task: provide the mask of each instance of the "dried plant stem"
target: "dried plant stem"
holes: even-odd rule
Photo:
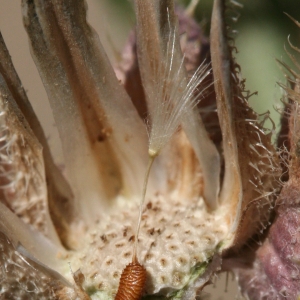
[[[158,153],[153,153],[155,154],[150,153],[150,149],[149,152],[149,158],[147,168],[144,176],[144,180],[142,193],[141,202],[140,200],[139,214],[137,226],[135,236],[133,253],[132,260],[133,262],[137,262],[137,253],[138,239],[140,228],[141,221],[142,215],[145,199],[146,194],[147,190],[149,176],[150,174],[151,168],[156,157],[157,157]]]

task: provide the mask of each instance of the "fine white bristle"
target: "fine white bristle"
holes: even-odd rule
[[[175,49],[175,31],[174,31],[168,42],[167,58],[166,62],[161,65],[159,72],[164,74],[163,81],[159,80],[154,83],[154,88],[156,92],[152,97],[153,108],[150,112],[151,126],[149,136],[149,156],[157,156],[175,133],[186,113],[191,111],[197,104],[200,100],[202,93],[196,89],[211,71],[208,64],[202,63],[187,83],[184,67],[184,57],[183,57],[179,66],[176,71],[176,66],[173,61]],[[159,79],[163,76],[156,76]]]
[[[158,83],[160,89],[157,96],[154,100],[155,103],[153,113],[151,116],[152,121],[149,138],[149,155],[156,156],[172,137],[178,128],[185,114],[191,110],[200,100],[201,96],[201,92],[196,89],[210,72],[209,66],[202,63],[191,78],[186,86],[182,87],[185,80],[185,76],[182,76],[182,62],[180,68],[174,78],[168,78],[165,85],[162,87],[163,83]]]

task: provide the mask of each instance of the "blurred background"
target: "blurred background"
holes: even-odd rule
[[[250,103],[258,113],[269,111],[277,127],[279,123],[280,115],[277,111],[281,106],[281,98],[283,93],[276,82],[286,82],[283,72],[275,61],[276,58],[285,62],[292,66],[285,49],[295,54],[290,48],[287,39],[289,35],[292,43],[300,48],[300,30],[284,13],[284,11],[300,22],[300,0],[239,0],[243,7],[239,11],[240,15],[237,22],[232,24],[232,29],[237,30],[235,35],[236,45],[239,52],[236,56],[242,70],[242,75],[246,79],[246,88],[253,92],[258,90],[258,95],[251,97]],[[17,70],[35,110],[39,117],[48,137],[50,145],[57,163],[63,162],[58,136],[43,87],[29,52],[27,37],[22,25],[20,1],[0,0],[0,28]],[[100,38],[112,62],[118,60],[119,54],[127,38],[128,33],[135,23],[132,5],[128,0],[88,0],[89,14],[89,21],[99,34]],[[228,286],[224,275],[216,284],[217,288],[209,287],[201,296],[205,298],[212,294],[211,299],[241,299],[236,286],[230,275]],[[195,15],[204,30],[208,34],[213,0],[200,0],[196,8]],[[188,5],[191,0],[180,0],[181,5]],[[237,15],[236,11],[231,14]]]
[[[233,17],[238,16],[237,22],[231,24],[232,29],[237,31],[234,37],[238,52],[236,55],[237,61],[242,66],[242,75],[246,79],[246,88],[253,92],[258,90],[258,95],[251,98],[250,103],[255,109],[259,113],[270,111],[273,120],[278,126],[280,117],[276,110],[282,106],[280,99],[283,93],[276,84],[278,82],[286,82],[283,72],[275,61],[276,58],[285,62],[291,66],[293,65],[285,51],[285,47],[289,51],[297,56],[294,51],[290,50],[288,43],[288,35],[293,44],[300,47],[300,30],[289,17],[285,13],[300,21],[300,0],[237,0],[244,7],[228,13]],[[131,28],[134,23],[134,13],[130,1],[122,0],[109,1],[110,7],[108,8],[111,14],[115,16],[113,20],[124,25],[119,30],[125,32]],[[195,16],[197,20],[201,25],[207,36],[209,35],[212,5],[213,0],[200,0],[195,10]],[[180,4],[186,6],[192,2],[197,2],[192,0],[178,0]],[[127,35],[123,35],[118,42],[122,43]],[[113,28],[108,29],[113,33]]]

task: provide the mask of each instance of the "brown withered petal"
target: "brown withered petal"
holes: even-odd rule
[[[147,144],[145,127],[125,92],[120,86],[111,66],[97,37],[93,30],[86,22],[86,8],[83,1],[27,1],[23,0],[24,24],[31,41],[32,53],[47,91],[61,139],[64,154],[67,173],[76,197],[76,205],[87,223],[98,217],[97,211],[115,205],[113,200],[120,192],[132,194],[139,192],[138,183],[140,179],[137,175],[143,167],[146,156],[142,153]],[[135,164],[129,163],[133,148],[135,153]],[[100,194],[104,196],[101,202],[97,201]]]
[[[0,125],[0,166],[1,170],[0,187],[1,185],[0,194],[1,202],[8,207],[26,223],[31,225],[51,238],[57,241],[57,235],[50,218],[47,201],[47,188],[46,184],[42,148],[40,144],[23,115],[13,97],[4,78],[0,75],[0,104],[1,108]]]
[[[234,60],[232,56],[233,47],[229,45],[227,27],[225,21],[225,1],[215,0],[212,17],[211,38],[211,54],[219,120],[222,132],[225,167],[224,179],[220,196],[220,203],[229,205],[236,214],[228,216],[231,220],[234,243],[241,245],[250,237],[260,229],[264,229],[268,223],[270,209],[279,186],[280,169],[278,165],[278,159],[274,148],[271,142],[271,134],[266,133],[257,115],[248,105],[249,92],[245,90],[244,81],[240,79],[239,66]]]
[[[71,238],[72,233],[69,228],[69,224],[74,220],[75,214],[74,210],[75,208],[72,202],[73,198],[73,195],[70,187],[54,163],[42,128],[34,112],[12,63],[11,59],[1,34],[0,35],[0,72],[11,94],[23,115],[34,134],[43,148],[42,152],[45,166],[45,172],[47,187],[47,191],[49,210],[52,220],[61,239],[68,245],[68,242]]]

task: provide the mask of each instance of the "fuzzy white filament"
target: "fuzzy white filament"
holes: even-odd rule
[[[175,74],[174,78],[167,78],[165,82],[157,82],[157,87],[158,93],[154,100],[153,111],[151,115],[151,125],[149,137],[149,156],[157,156],[172,137],[177,130],[182,120],[199,102],[202,94],[197,88],[203,81],[210,72],[210,67],[206,64],[202,63],[190,79],[186,85],[185,71],[183,69],[183,58],[179,68]]]
[[[139,216],[135,238],[135,242],[133,254],[133,260],[136,259],[137,246],[141,220],[150,171],[155,158],[157,157],[178,129],[181,122],[186,116],[199,103],[202,93],[198,88],[211,70],[208,64],[202,63],[195,72],[191,78],[187,81],[186,71],[184,65],[184,56],[181,60],[178,68],[174,62],[175,44],[175,29],[169,37],[167,48],[166,62],[161,64],[156,70],[157,75],[153,84],[153,91],[150,96],[151,98],[152,108],[149,113],[151,122],[149,133],[149,149],[148,147],[149,160],[144,179],[142,195],[139,210]]]

